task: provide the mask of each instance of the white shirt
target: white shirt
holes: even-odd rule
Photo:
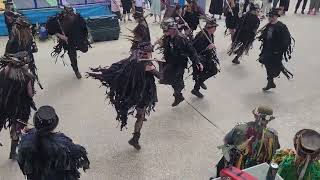
[[[135,0],[135,6],[138,7],[143,7],[144,0]]]

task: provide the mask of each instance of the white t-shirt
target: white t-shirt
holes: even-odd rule
[[[135,6],[138,7],[143,7],[144,0],[135,0]]]

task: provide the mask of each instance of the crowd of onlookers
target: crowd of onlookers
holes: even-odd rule
[[[133,13],[137,11],[141,12],[146,11],[154,16],[154,22],[160,22],[164,13],[164,11],[168,6],[178,4],[182,6],[189,3],[185,0],[111,0],[111,7],[112,13],[117,15],[120,20],[124,22],[128,21],[132,21],[130,17]],[[283,15],[287,12],[291,3],[290,0],[254,0],[254,2],[260,4],[261,6],[262,19],[272,8],[279,7],[283,9]],[[295,6],[295,13],[301,12],[301,14],[315,15],[319,13],[320,5],[320,0],[298,0]],[[234,3],[234,0],[211,0],[210,5],[208,11],[212,16],[218,15],[220,19],[222,15],[230,5],[231,7]],[[203,13],[206,12],[206,0],[195,0]],[[240,2],[240,8],[246,8],[250,4],[251,0],[235,0]],[[302,2],[302,7],[301,11],[299,10]],[[310,7],[307,9],[308,2]]]
[[[315,14],[319,13],[320,5],[320,0],[310,0],[308,13],[306,14],[313,15],[317,15]],[[308,0],[303,0],[303,2],[301,13],[303,14],[305,13],[304,11],[308,2]],[[302,1],[302,0],[298,0],[298,1],[295,8],[295,12],[296,14],[298,10]]]
[[[149,11],[154,17],[154,22],[161,21],[161,18],[163,13],[162,12],[165,8],[165,4],[167,3],[161,0],[115,0],[111,0],[111,9],[112,13],[117,15],[120,20],[125,22],[128,21],[132,21],[131,19],[131,15],[135,12],[140,12]]]

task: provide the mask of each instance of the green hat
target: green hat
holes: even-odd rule
[[[253,114],[259,116],[265,120],[268,121],[270,121],[276,118],[273,115],[273,110],[272,108],[267,106],[261,106],[263,105],[259,106],[253,110]]]
[[[254,114],[261,115],[259,114],[268,115],[273,115],[273,109],[267,106],[260,106],[254,109]]]

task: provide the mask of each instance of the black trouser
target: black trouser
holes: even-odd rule
[[[174,96],[180,96],[183,94],[181,93],[185,86],[184,83],[184,78],[183,80],[184,74],[184,67],[179,67],[181,68],[176,69],[175,76],[171,85],[174,90]]]
[[[267,74],[267,78],[268,80],[272,80],[280,75],[281,71],[283,70],[283,66],[281,62],[280,64],[265,64],[265,66]]]
[[[185,67],[184,65],[168,64],[164,64],[166,65],[162,65],[163,69],[162,74],[163,72],[163,76],[162,83],[165,84],[171,85],[174,90],[174,96],[181,96],[182,94],[181,92],[184,88],[184,78],[183,80]]]
[[[307,0],[303,0],[303,2],[302,11],[304,11],[307,3],[309,1]],[[299,8],[302,1],[302,0],[298,0],[296,5],[295,10],[299,10],[297,9]]]
[[[269,80],[273,80],[273,78],[278,77],[280,74],[284,69],[284,67],[282,63],[282,54],[272,54],[270,55],[266,54],[262,54],[260,57],[259,62],[263,64],[265,66],[267,74],[267,79]]]
[[[203,65],[203,71],[199,71],[197,67],[193,66],[193,77],[195,81],[194,90],[199,90],[201,85],[202,84],[208,79],[212,77],[217,74],[218,70],[216,65],[214,61],[210,59],[208,59],[201,62]]]
[[[145,106],[141,104],[142,105],[138,105],[136,108],[136,113],[137,111],[136,118],[137,119],[134,127],[134,133],[140,133],[143,125],[143,122],[146,121],[145,114],[146,110],[146,106]]]
[[[75,48],[69,48],[68,51],[68,55],[70,59],[72,68],[73,68],[74,72],[79,72],[78,68],[77,57],[77,52]]]

